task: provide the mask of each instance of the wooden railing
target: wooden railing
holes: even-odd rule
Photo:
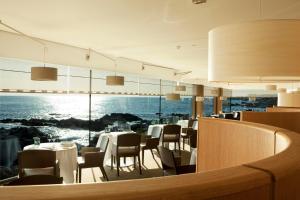
[[[91,200],[98,199],[109,199],[114,200],[125,199],[141,199],[145,200],[160,199],[220,199],[224,200],[245,199],[265,200],[272,199],[284,200],[289,199],[300,199],[300,155],[300,135],[290,131],[274,127],[252,123],[234,121],[217,119],[199,119],[198,156],[198,173],[176,176],[153,178],[138,180],[123,181],[91,184],[81,184],[65,185],[14,187],[0,187],[0,200],[12,199],[17,200],[57,199],[64,200],[74,199],[72,200],[87,199]]]

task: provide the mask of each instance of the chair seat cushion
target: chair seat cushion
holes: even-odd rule
[[[182,138],[183,137],[187,137],[188,136],[187,133],[181,133]]]
[[[80,156],[81,157],[77,157],[77,161],[78,165],[80,165],[84,164],[85,160],[84,162],[84,157]]]
[[[178,135],[172,134],[173,135],[169,134],[168,135],[166,134],[165,133],[163,140],[164,138],[164,142],[172,142],[180,140],[179,139]]]
[[[25,176],[38,175],[54,175],[54,167],[47,167],[43,168],[25,168],[23,169],[24,171]]]

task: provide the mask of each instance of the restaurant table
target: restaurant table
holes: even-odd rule
[[[18,151],[22,150],[21,149],[18,138],[14,136],[6,136],[5,138],[1,139],[0,140],[0,166],[11,167],[17,159]]]
[[[108,145],[104,159],[104,164],[107,166],[111,166],[111,152],[113,144],[117,145],[117,139],[118,135],[126,134],[131,133],[136,133],[132,131],[122,131],[120,132],[114,132],[104,133],[100,134],[100,135],[97,142],[96,147],[100,147],[100,142],[101,144],[102,137],[109,137],[109,141]],[[126,159],[126,163],[123,162],[123,158],[121,158],[120,161],[120,167],[123,167],[133,165],[134,163],[132,158]],[[114,163],[114,167],[116,167],[115,165]]]
[[[38,149],[39,150],[52,150],[56,152],[56,158],[59,162],[60,172],[60,176],[63,177],[63,181],[66,183],[73,183],[74,181],[74,171],[76,170],[77,166],[77,147],[74,143],[72,146],[65,146],[60,143],[42,143],[39,145],[29,145],[24,147],[24,150]]]
[[[181,126],[181,128],[188,128],[188,121],[190,120],[178,120],[178,122],[176,124]]]

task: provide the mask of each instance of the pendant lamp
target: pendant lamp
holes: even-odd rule
[[[115,69],[115,75],[112,75],[106,76],[106,85],[111,86],[124,86],[124,76],[117,76],[116,73],[116,69],[117,65],[116,61],[114,61]]]
[[[122,76],[118,76],[114,75],[112,76],[106,76],[106,85],[113,86],[123,86],[124,84],[124,77]]]
[[[300,20],[296,19],[278,19],[274,20],[261,20],[245,22],[220,26],[213,29],[209,32],[208,69],[208,80],[215,82],[233,82],[231,83],[253,82],[297,80],[300,75],[300,61],[299,57],[300,47],[300,42],[299,38],[300,32]]]
[[[180,100],[180,94],[176,93],[169,93],[167,94],[166,95],[166,100],[176,101]]]
[[[276,91],[277,90],[277,86],[275,85],[266,85],[265,88],[266,91]]]
[[[57,68],[49,67],[31,67],[31,80],[36,81],[57,81]]]
[[[175,87],[175,91],[181,92],[186,91],[186,86],[182,85],[178,85]]]

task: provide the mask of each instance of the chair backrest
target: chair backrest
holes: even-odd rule
[[[53,173],[55,173],[56,165],[56,153],[55,151],[47,150],[26,150],[18,153],[19,174],[21,177],[23,174],[23,170],[27,168],[33,169],[36,168],[42,168],[53,167]]]
[[[26,185],[36,185],[53,184],[62,184],[64,178],[50,175],[33,175],[31,176],[27,176],[19,178],[7,184],[7,186],[11,186]]]
[[[85,156],[86,153],[96,152],[100,152],[100,147],[83,147],[79,150],[81,151],[79,152],[81,156]]]
[[[172,169],[176,170],[176,164],[174,156],[172,151],[168,149],[161,146],[158,146],[159,153],[161,160],[163,169],[165,170]]]
[[[164,126],[163,130],[163,134],[170,135],[180,135],[181,130],[181,126],[179,125],[167,125],[165,126]]]
[[[193,148],[197,148],[197,133],[194,133],[190,135],[190,147]]]
[[[151,137],[154,138],[160,138],[162,130],[162,128],[158,126],[154,126],[151,133]]]
[[[99,152],[86,152],[84,155],[84,162],[86,167],[97,167],[103,165],[104,158],[105,156],[105,152],[101,152],[97,151]]]
[[[188,122],[188,127],[186,128],[192,128],[193,124],[195,120],[193,119],[189,119]]]
[[[109,138],[107,135],[103,135],[100,142],[100,152],[106,152],[108,146]]]
[[[117,146],[120,147],[125,147],[138,146],[139,148],[141,140],[141,136],[139,134],[133,133],[127,133],[129,134],[124,134],[118,135],[117,140]]]

